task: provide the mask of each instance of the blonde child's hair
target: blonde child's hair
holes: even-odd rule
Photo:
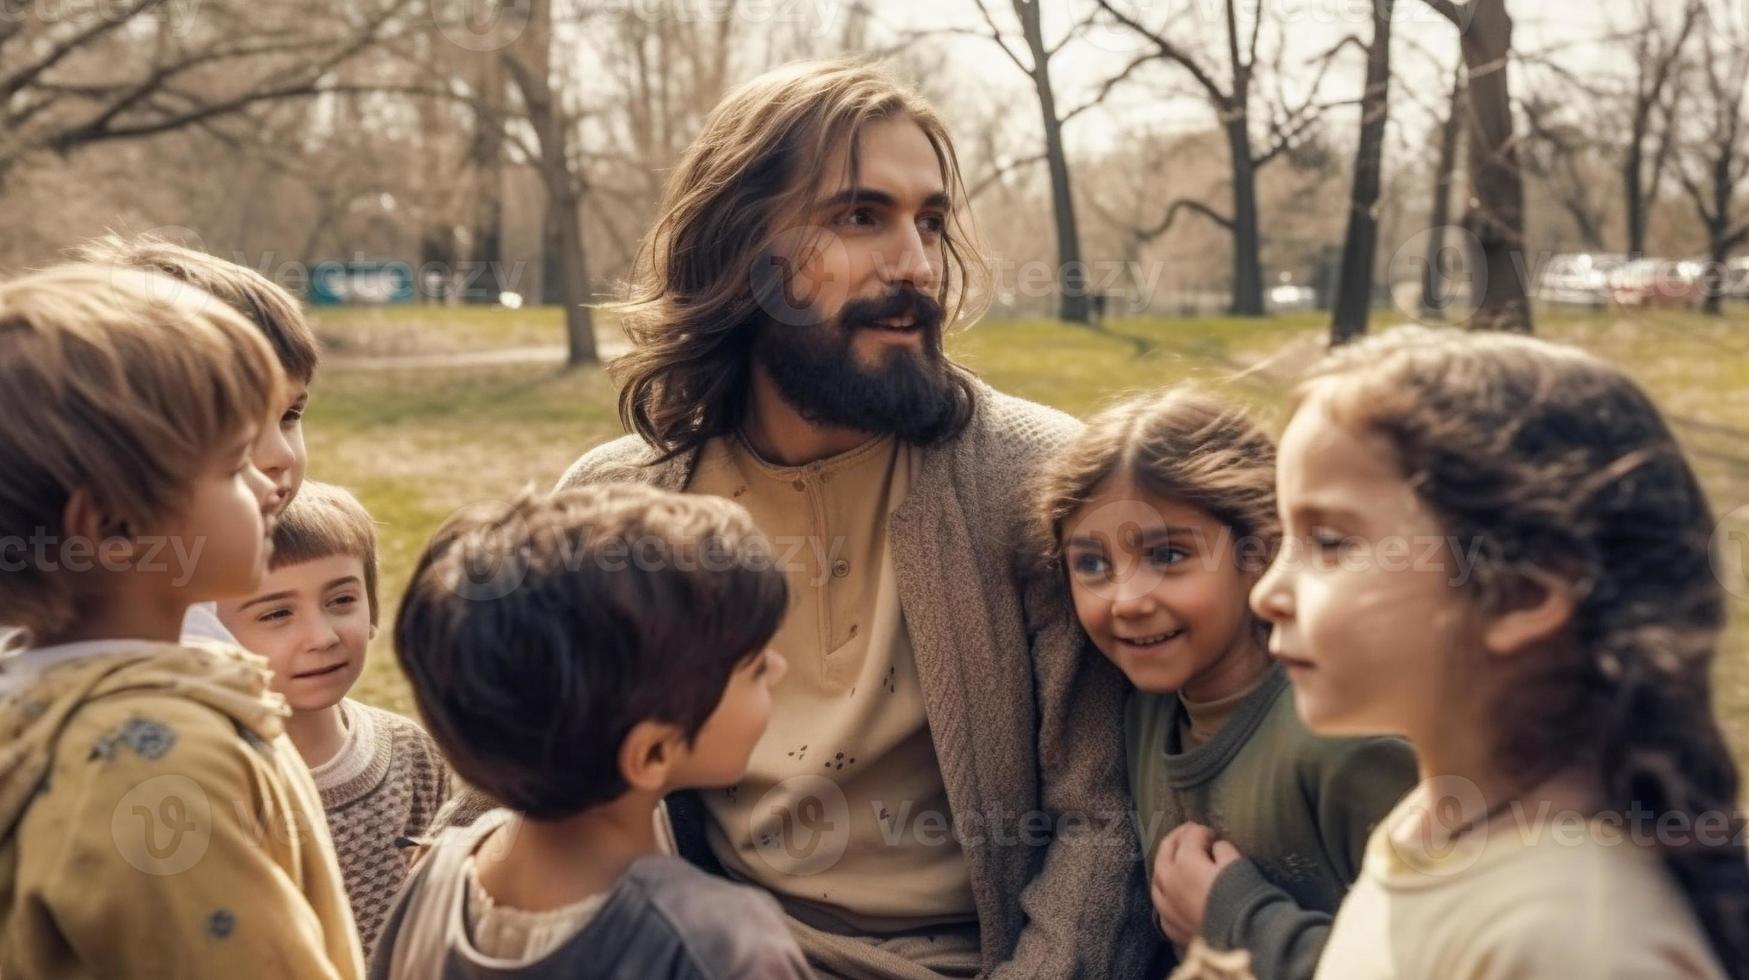
[[[111,234],[87,241],[71,250],[68,257],[81,262],[128,267],[161,273],[212,295],[251,321],[270,342],[287,377],[307,385],[312,380],[320,359],[319,345],[296,298],[262,274],[243,265],[148,234],[126,236]]]
[[[1275,443],[1245,410],[1187,384],[1130,398],[1095,413],[1080,435],[1050,459],[1032,487],[1034,550],[1052,568],[1060,565],[1068,522],[1110,484],[1127,480],[1149,495],[1187,502],[1210,513],[1234,534],[1234,556],[1242,572],[1261,573],[1279,548],[1281,534],[1275,494]],[[1253,617],[1253,630],[1266,637],[1269,624]]]
[[[351,492],[336,485],[310,480],[305,482],[298,495],[278,517],[273,530],[273,550],[269,563],[270,570],[336,556],[356,558],[362,562],[371,626],[377,625],[379,613],[377,597],[378,567],[375,527],[370,514]]]
[[[1731,828],[1724,845],[1659,844],[1725,964],[1749,962],[1749,866],[1742,843],[1738,770],[1712,709],[1711,672],[1725,615],[1722,586],[1713,571],[1713,518],[1705,493],[1663,416],[1645,392],[1620,369],[1577,349],[1519,336],[1404,327],[1337,349],[1295,395],[1302,410],[1325,410],[1336,423],[1384,437],[1409,484],[1454,538],[1478,543],[1478,560],[1465,588],[1484,609],[1509,601],[1515,581],[1540,572],[1573,582],[1579,593],[1571,627],[1575,642],[1525,659],[1496,712],[1498,724],[1488,740],[1497,764],[1526,783],[1561,766],[1581,766],[1601,779],[1610,811],[1647,809],[1662,828],[1669,814],[1692,826],[1711,813],[1723,816]]]
[[[17,546],[34,538],[63,542],[65,510],[73,491],[83,489],[136,536],[175,518],[187,506],[191,485],[224,448],[262,423],[282,395],[285,379],[268,341],[242,317],[210,295],[153,272],[70,263],[0,284],[0,460],[0,545]],[[0,620],[39,635],[65,627],[73,614],[70,584],[51,564],[31,562],[8,561],[0,589]]]

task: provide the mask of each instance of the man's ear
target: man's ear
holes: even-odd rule
[[[1513,573],[1502,586],[1484,632],[1484,644],[1489,653],[1500,656],[1510,656],[1555,636],[1565,629],[1571,621],[1580,598],[1580,588],[1572,578],[1539,569]]]
[[[647,720],[636,724],[622,742],[618,759],[621,776],[631,788],[659,794],[666,790],[671,776],[681,760],[685,747],[685,740],[677,727],[669,723]]]
[[[63,510],[62,526],[67,541],[82,539],[89,542],[100,564],[106,567],[129,563],[135,551],[134,533],[125,519],[115,516],[86,488],[80,487],[72,491]]]

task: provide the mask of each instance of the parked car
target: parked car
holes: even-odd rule
[[[1701,273],[1704,266],[1700,262],[1650,258],[1633,260],[1616,269],[1609,277],[1610,298],[1623,306],[1688,307],[1696,305],[1702,297]]]
[[[1611,299],[1609,275],[1627,263],[1626,256],[1607,254],[1576,253],[1557,255],[1550,259],[1539,277],[1535,294],[1537,300],[1544,303],[1581,305],[1596,308],[1604,307]]]
[[[1740,257],[1729,260],[1726,265],[1724,288],[1725,299],[1737,301],[1749,301],[1749,257]]]

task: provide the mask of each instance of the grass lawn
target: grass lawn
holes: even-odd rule
[[[306,425],[312,476],[354,489],[381,524],[382,626],[356,697],[409,714],[413,708],[388,640],[396,603],[419,547],[448,514],[469,502],[504,496],[527,484],[546,489],[583,450],[619,434],[613,385],[598,368],[560,374],[549,366],[348,370],[347,355],[443,352],[560,343],[560,312],[552,307],[510,311],[404,308],[319,310],[316,323],[329,350]],[[1224,319],[1146,319],[1115,322],[1111,331],[1146,340],[1152,349],[1139,356],[1133,343],[1048,321],[989,321],[949,340],[951,353],[997,388],[1080,415],[1127,392],[1193,379],[1255,405],[1275,427],[1281,422],[1279,401],[1297,368],[1316,357],[1326,329],[1321,315],[1300,314],[1259,321]],[[1537,323],[1542,336],[1584,346],[1623,365],[1648,387],[1677,424],[1721,515],[1749,504],[1749,315],[1712,320],[1685,313],[1546,314]],[[1739,579],[1718,679],[1719,706],[1740,759],[1749,764],[1749,583]],[[1395,320],[1381,314],[1374,328]]]

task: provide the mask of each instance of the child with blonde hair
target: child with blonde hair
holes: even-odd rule
[[[302,422],[309,405],[311,385],[320,359],[318,343],[296,298],[255,269],[148,234],[131,236],[110,234],[84,242],[69,253],[78,262],[125,267],[160,273],[182,284],[173,291],[199,290],[219,300],[246,319],[269,343],[287,381],[272,409],[272,421],[262,426],[252,448],[252,462],[273,484],[271,503],[275,514],[284,510],[298,494],[308,464]],[[213,603],[195,603],[185,617],[184,636],[234,643],[236,639],[222,626]]]
[[[1402,734],[1414,747],[1421,781],[1372,835],[1361,876],[1337,915],[1317,976],[1331,980],[1530,978],[1712,978],[1749,975],[1749,865],[1744,854],[1737,769],[1712,711],[1710,675],[1726,610],[1710,558],[1713,521],[1704,491],[1657,407],[1624,372],[1586,353],[1529,338],[1404,328],[1337,350],[1302,388],[1282,439],[1278,494],[1287,545],[1251,596],[1254,609],[1275,624],[1271,651],[1289,670],[1297,713],[1320,734]]]
[[[10,977],[239,976],[270,969],[278,976],[349,978],[362,973],[361,957],[313,784],[283,733],[283,702],[269,691],[261,659],[222,645],[180,640],[187,607],[254,589],[265,568],[274,484],[250,462],[259,427],[279,405],[285,381],[268,344],[248,322],[207,295],[150,272],[73,264],[0,284],[0,526],[0,620],[24,628],[24,648],[0,659],[0,856],[0,974]]]
[[[1274,500],[1275,446],[1246,413],[1194,389],[1176,388],[1122,402],[1091,418],[1085,430],[1052,460],[1036,488],[1043,553],[1061,565],[1079,623],[1094,647],[1121,669],[1134,687],[1125,709],[1125,744],[1130,790],[1158,924],[1181,957],[1194,945],[1245,951],[1257,978],[1311,977],[1336,908],[1354,879],[1369,830],[1413,784],[1413,765],[1407,747],[1397,739],[1326,740],[1310,735],[1295,716],[1286,678],[1265,650],[1268,625],[1250,614],[1246,597],[1279,543]]]

